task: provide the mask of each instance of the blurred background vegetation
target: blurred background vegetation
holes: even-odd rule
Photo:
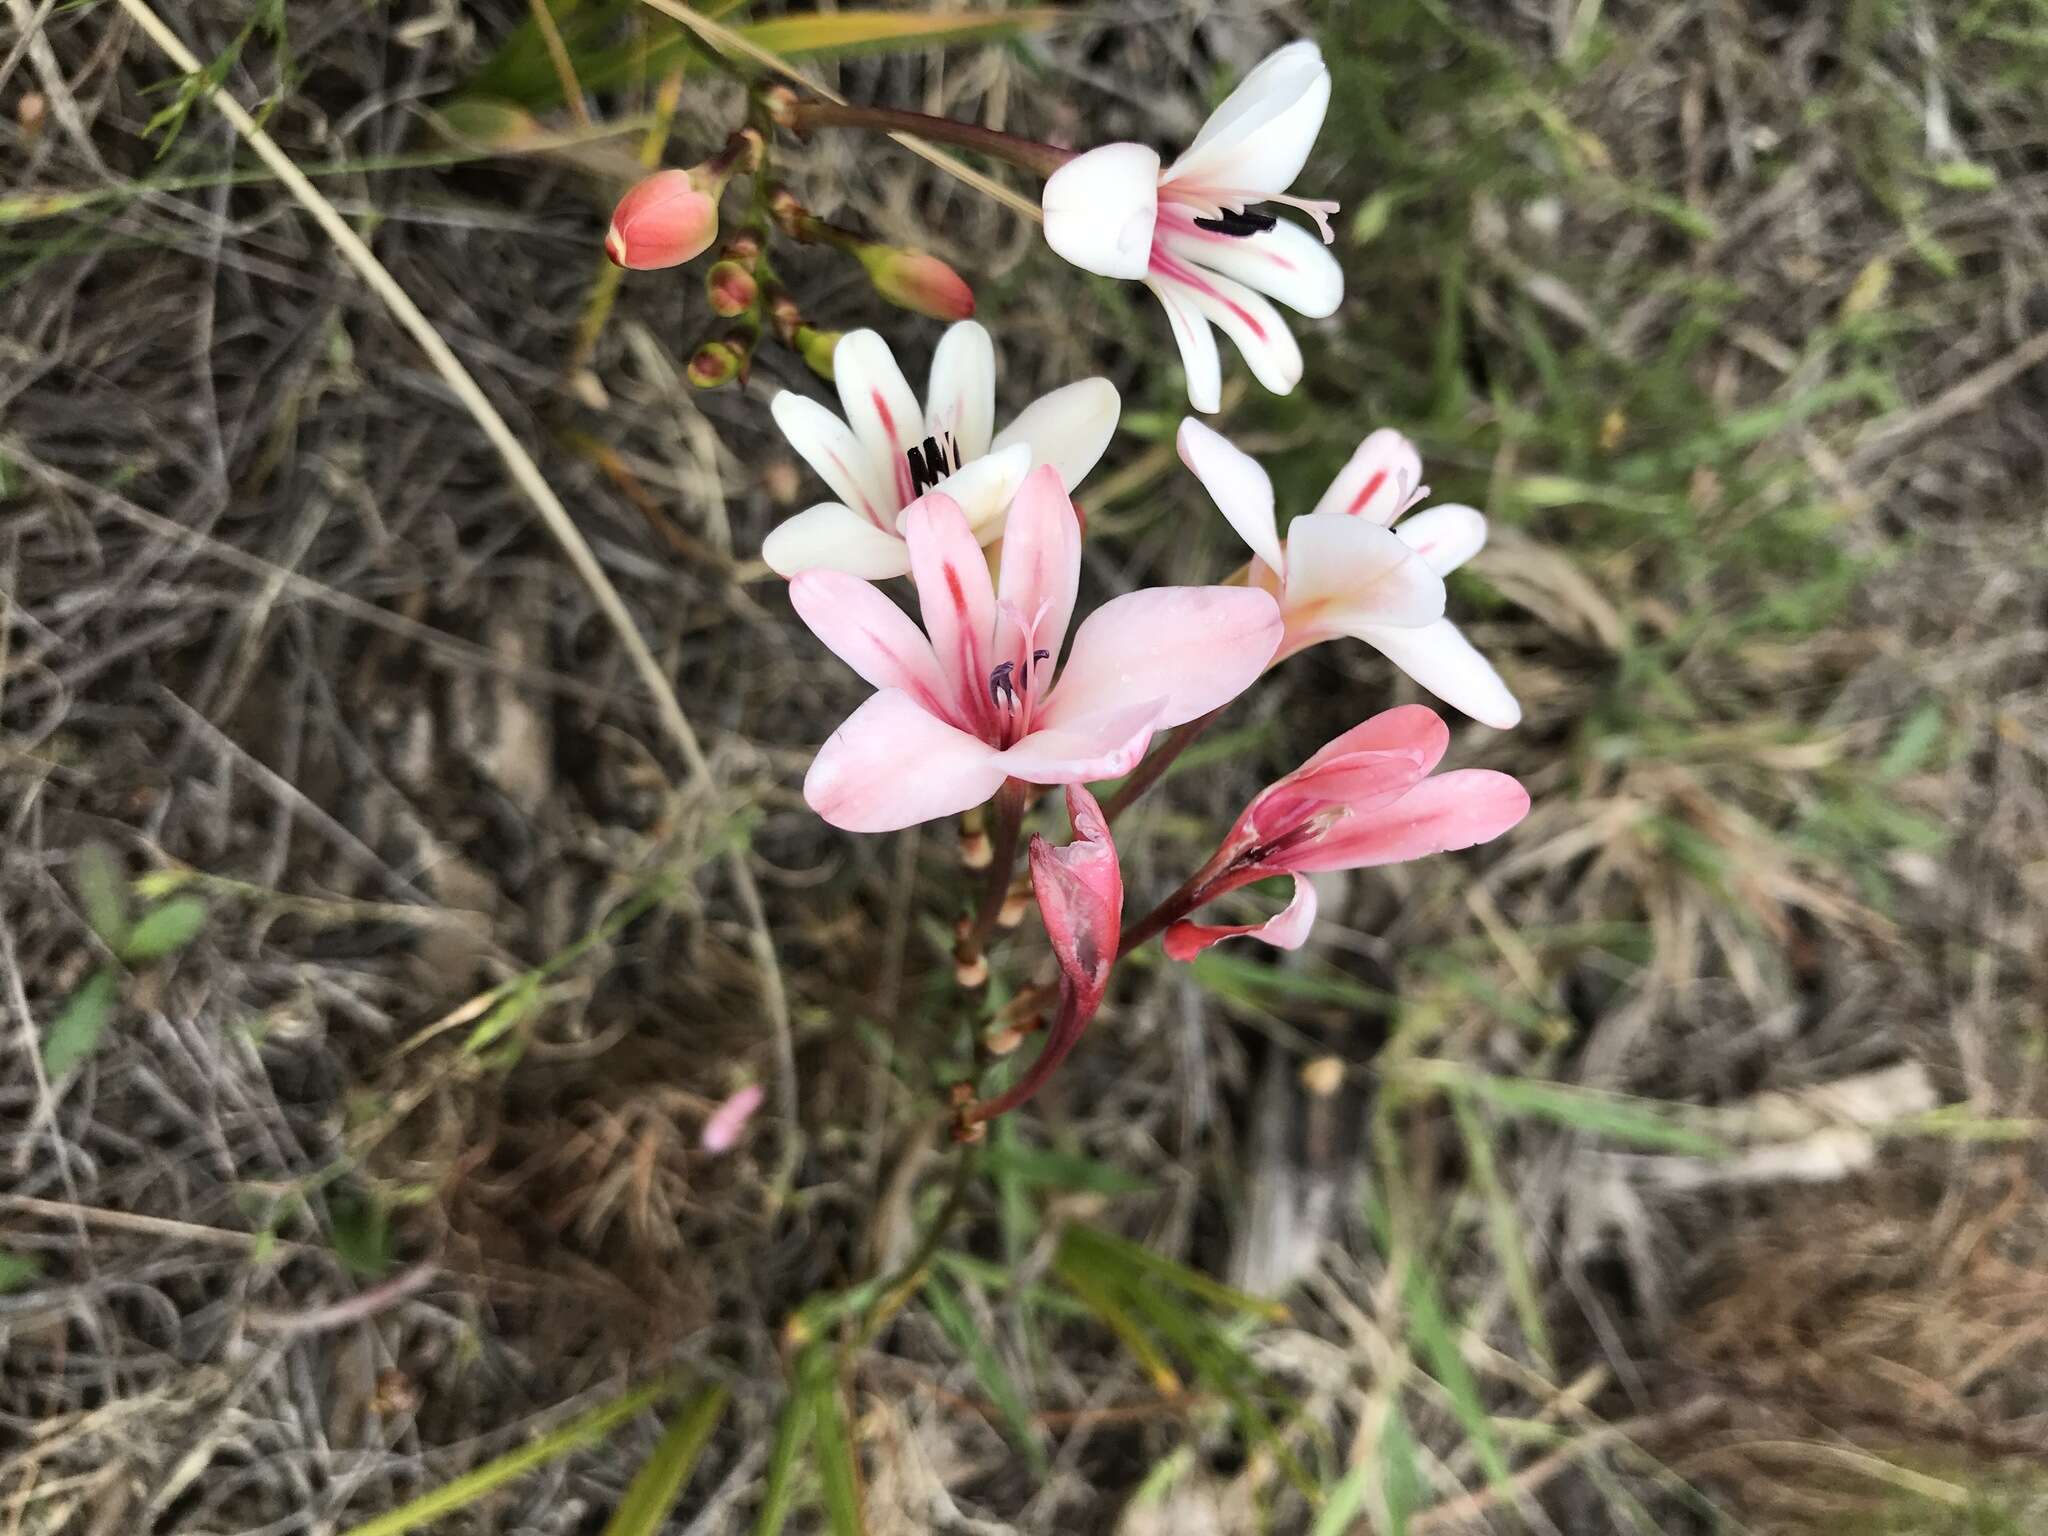
[[[744,89],[656,11],[610,0],[187,0],[160,13],[205,67],[183,74],[113,1],[8,0],[0,43],[0,1146],[0,1509],[19,1532],[662,1532],[2006,1532],[2048,1528],[2040,1033],[2048,997],[2048,244],[2048,9],[2035,0],[1358,0],[1342,4],[796,12],[728,2],[699,12],[856,100],[962,117],[1057,142],[1183,143],[1246,67],[1293,35],[1321,40],[1336,91],[1303,192],[1339,198],[1346,308],[1301,330],[1307,377],[1276,399],[1231,367],[1221,427],[1262,458],[1299,511],[1375,425],[1413,435],[1438,496],[1485,507],[1496,534],[1451,598],[1526,705],[1515,733],[1459,725],[1453,757],[1522,776],[1536,810],[1489,849],[1332,882],[1311,948],[1137,965],[1049,1091],[963,1166],[935,1128],[985,1017],[962,1017],[949,957],[959,858],[945,828],[858,840],[821,828],[796,793],[810,750],[856,697],[755,559],[765,530],[817,491],[768,423],[775,389],[824,390],[793,353],[765,346],[746,384],[693,392],[681,370],[713,328],[697,268],[616,278],[599,256],[606,212],[645,154],[700,161],[744,113]],[[1225,574],[1239,547],[1172,454],[1185,390],[1151,299],[1061,266],[1025,220],[882,141],[823,133],[776,156],[813,210],[943,256],[973,282],[1002,356],[1000,412],[1092,371],[1123,390],[1124,428],[1086,490],[1088,595]],[[1289,661],[1120,826],[1133,895],[1170,890],[1255,787],[1410,687],[1361,646]],[[216,88],[248,107],[387,265],[537,459],[685,705],[703,756],[678,755],[617,637],[475,421],[324,233],[208,102]],[[800,252],[784,275],[820,325],[878,324],[919,379],[940,326],[881,306],[854,267]],[[700,1147],[712,1106],[751,1080],[772,1091],[738,1151]],[[999,955],[991,1009],[1038,963],[1032,924]]]

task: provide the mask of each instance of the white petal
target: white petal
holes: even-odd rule
[[[1429,508],[1403,520],[1395,529],[1396,535],[1411,547],[1438,575],[1445,575],[1461,566],[1483,548],[1487,537],[1487,523],[1483,514],[1471,507],[1458,504],[1444,504]]]
[[[888,527],[894,522],[893,478],[885,467],[875,463],[849,427],[821,403],[791,391],[779,391],[771,402],[771,414],[789,444],[831,488],[833,494],[876,527]]]
[[[1521,707],[1497,672],[1447,618],[1418,628],[1362,627],[1356,633],[1427,691],[1482,723],[1498,729],[1512,729],[1521,719]]]
[[[933,357],[924,412],[925,432],[937,438],[951,432],[962,464],[988,452],[993,419],[996,368],[993,344],[985,327],[969,319],[951,326],[941,339]]]
[[[1181,354],[1191,407],[1198,411],[1211,414],[1220,408],[1221,383],[1219,354],[1211,326],[1188,289],[1182,284],[1153,279],[1146,282],[1166,311],[1177,347]]]
[[[985,545],[1001,535],[1008,506],[1033,465],[1029,448],[1021,444],[975,459],[931,489],[951,497],[959,505],[978,541]]]
[[[1104,276],[1129,280],[1144,278],[1148,266],[1157,211],[1159,160],[1156,152],[1138,143],[1117,143],[1091,150],[1069,161],[1048,178],[1041,197],[1047,245],[1072,264]]]
[[[1284,607],[1290,632],[1355,633],[1362,624],[1417,627],[1442,618],[1445,601],[1443,580],[1390,531],[1351,517],[1311,514],[1294,518],[1287,535],[1288,579]]]
[[[1260,383],[1275,394],[1288,395],[1301,378],[1303,366],[1299,347],[1280,314],[1272,305],[1246,286],[1218,274],[1200,272],[1201,281],[1191,290],[1191,296],[1204,315],[1233,341]]]
[[[1192,145],[1160,178],[1161,185],[1190,190],[1222,190],[1256,195],[1282,193],[1293,184],[1307,158],[1326,114],[1331,90],[1330,77],[1315,42],[1302,40],[1278,50],[1253,70],[1207,121]]]
[[[1257,462],[1201,421],[1188,417],[1180,423],[1176,441],[1182,462],[1194,473],[1228,521],[1259,559],[1278,572],[1285,569],[1276,519],[1274,494],[1270,478]]]
[[[899,536],[878,528],[842,504],[824,502],[788,518],[769,533],[762,547],[762,560],[779,575],[788,578],[808,569],[835,570],[872,581],[905,574],[909,568],[907,547]]]
[[[925,435],[923,414],[890,349],[878,333],[864,329],[845,334],[834,351],[834,375],[846,419],[882,481],[894,498],[887,510],[893,514],[915,497],[907,453],[912,446],[920,446]]]
[[[1167,252],[1233,278],[1313,319],[1333,315],[1343,299],[1344,275],[1340,264],[1315,234],[1284,220],[1269,230],[1248,236],[1234,236],[1194,226],[1192,217],[1171,210],[1161,215],[1159,243]]]
[[[1422,471],[1420,456],[1406,436],[1384,427],[1366,436],[1313,509],[1314,514],[1350,515],[1381,526],[1389,526],[1404,511],[1420,483]]]
[[[1121,401],[1116,389],[1106,378],[1083,379],[1050,392],[1028,405],[993,441],[997,451],[1021,442],[1030,445],[1034,463],[1053,466],[1070,494],[1096,465],[1113,437],[1119,418]]]

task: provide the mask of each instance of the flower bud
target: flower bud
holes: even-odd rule
[[[706,277],[707,298],[712,310],[720,316],[730,318],[745,314],[755,306],[759,295],[759,286],[753,274],[740,262],[722,259],[710,268]]]
[[[793,345],[813,372],[826,381],[835,380],[833,360],[837,347],[844,333],[836,330],[824,330],[808,325],[799,326],[795,334]]]
[[[709,341],[700,346],[687,364],[686,377],[692,386],[701,389],[711,389],[727,384],[740,376],[746,364],[746,357],[740,349],[724,341]]]
[[[878,294],[895,305],[935,319],[954,321],[968,319],[975,313],[975,297],[970,287],[949,265],[928,253],[870,243],[857,252]]]
[[[656,173],[632,187],[617,204],[605,242],[606,255],[618,266],[634,270],[655,270],[679,265],[702,253],[716,238],[718,227],[717,194],[700,188],[693,172],[671,169]]]
[[[447,103],[438,109],[436,125],[445,137],[489,149],[513,149],[542,135],[542,125],[531,113],[513,103],[485,97],[465,97]]]

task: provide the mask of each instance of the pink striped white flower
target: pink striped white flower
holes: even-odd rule
[[[1480,551],[1488,535],[1485,516],[1470,506],[1443,504],[1406,516],[1427,494],[1416,449],[1402,434],[1384,428],[1367,436],[1311,512],[1293,518],[1281,542],[1271,481],[1259,464],[1204,424],[1188,417],[1177,435],[1181,456],[1252,551],[1251,582],[1277,598],[1288,627],[1275,659],[1342,635],[1370,643],[1423,688],[1486,725],[1505,730],[1520,722],[1521,707],[1498,674],[1445,615],[1444,577]]]
[[[1215,412],[1221,401],[1220,361],[1212,326],[1231,338],[1262,385],[1280,395],[1291,391],[1303,372],[1300,348],[1268,296],[1313,319],[1333,314],[1343,296],[1343,273],[1325,246],[1334,238],[1327,219],[1338,204],[1289,195],[1321,127],[1330,97],[1330,76],[1315,42],[1303,39],[1278,50],[1253,69],[1203,126],[1187,150],[1162,171],[1158,153],[1137,143],[1113,143],[1077,156],[1049,176],[1042,195],[1045,238],[1054,251],[1075,265],[1104,276],[1145,282],[1165,309],[1182,357],[1191,403],[1197,411]],[[1280,203],[1309,213],[1321,232],[1321,243],[1301,227],[1252,210],[1260,203]]]
[[[903,511],[927,491],[941,489],[962,511],[979,544],[1001,536],[1010,501],[1033,466],[1052,466],[1069,493],[1098,462],[1115,430],[1120,411],[1119,394],[1106,378],[1089,378],[1049,392],[1028,406],[1000,433],[993,431],[996,361],[990,334],[978,322],[963,321],[948,328],[935,353],[922,406],[882,337],[872,330],[851,331],[838,341],[832,363],[844,419],[807,396],[783,390],[770,407],[783,434],[837,498],[800,512],[772,530],[761,551],[768,566],[786,578],[813,568],[877,580],[907,573],[910,561],[902,532]]]

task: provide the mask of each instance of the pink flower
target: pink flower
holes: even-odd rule
[[[606,254],[615,265],[634,270],[656,270],[681,264],[704,252],[716,238],[718,229],[718,188],[700,189],[697,172],[668,168],[633,185],[616,206],[605,241]]]
[[[751,1083],[739,1089],[720,1104],[706,1120],[701,1137],[702,1149],[713,1154],[723,1154],[736,1145],[744,1129],[764,1100],[764,1089],[757,1083]]]
[[[1224,938],[1246,935],[1287,950],[1303,944],[1316,916],[1316,895],[1307,873],[1396,863],[1488,842],[1517,824],[1529,811],[1529,794],[1514,778],[1489,770],[1459,770],[1429,778],[1448,746],[1448,729],[1431,709],[1412,704],[1381,713],[1330,742],[1303,765],[1255,797],[1191,888],[1187,911],[1253,882],[1283,872],[1294,876],[1294,898],[1281,913],[1261,924],[1216,926],[1178,920],[1166,932],[1164,944],[1169,957],[1185,961]]]
[[[1426,496],[1418,452],[1404,436],[1385,428],[1367,436],[1312,510],[1291,520],[1282,547],[1271,481],[1259,464],[1203,423],[1188,417],[1177,434],[1180,455],[1254,554],[1250,580],[1278,598],[1288,628],[1275,660],[1341,635],[1368,642],[1428,691],[1486,725],[1505,730],[1520,722],[1520,706],[1495,670],[1446,616],[1443,577],[1479,552],[1488,536],[1485,516],[1470,506],[1442,504],[1404,518],[1403,514]]]
[[[985,803],[1008,777],[1039,784],[1072,784],[1120,776],[1136,765],[1155,731],[1193,719],[1231,700],[1261,674],[1282,633],[1278,609],[1269,594],[1242,587],[1154,588],[1113,598],[1083,621],[1059,662],[1077,593],[1081,548],[1079,521],[1056,469],[1043,465],[1026,477],[1011,507],[997,584],[964,514],[950,497],[934,491],[905,509],[903,529],[923,630],[872,584],[834,570],[806,570],[790,581],[791,602],[815,635],[878,690],[824,745],[805,779],[805,799],[827,822],[848,831],[888,832]]]
[[[1088,790],[1071,783],[1065,793],[1074,836],[1065,848],[1056,848],[1041,836],[1033,836],[1029,849],[1033,888],[1061,976],[1059,1011],[1038,1057],[1020,1080],[996,1099],[972,1106],[963,1117],[966,1124],[989,1120],[1020,1106],[1035,1094],[1071,1050],[1101,1004],[1118,952],[1124,891],[1119,861],[1106,819]]]
[[[1262,385],[1278,394],[1288,394],[1302,375],[1301,352],[1264,293],[1315,319],[1332,315],[1343,297],[1343,271],[1323,246],[1333,239],[1327,216],[1337,204],[1288,196],[1321,127],[1330,97],[1330,78],[1316,43],[1303,39],[1280,49],[1252,70],[1202,127],[1191,146],[1162,173],[1157,152],[1136,143],[1110,144],[1077,156],[1049,176],[1042,195],[1045,238],[1054,251],[1079,267],[1105,276],[1144,281],[1164,307],[1183,360],[1192,405],[1209,413],[1221,405],[1220,361],[1211,325],[1221,328],[1239,349]],[[1309,212],[1321,230],[1322,245],[1306,229],[1248,209],[1271,201]]]

